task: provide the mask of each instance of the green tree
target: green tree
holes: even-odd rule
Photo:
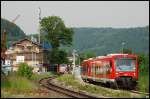
[[[17,70],[19,76],[23,76],[28,78],[29,79],[30,79],[33,73],[32,74],[33,67],[32,69],[29,65],[28,67],[28,64],[24,63],[20,63],[19,66],[18,72]]]
[[[45,36],[45,40],[47,40],[52,46],[52,48],[57,48],[61,45],[65,45],[68,46],[72,45],[72,41],[73,29],[71,28],[67,28],[64,23],[62,19],[60,17],[56,16],[48,16],[50,17],[45,17],[41,20],[40,25],[41,23],[41,31],[44,31],[45,33],[44,38]]]
[[[47,41],[51,44],[52,48],[51,52],[49,53],[49,57],[48,57],[50,61],[50,63],[55,63],[57,64],[64,63],[68,62],[67,57],[67,53],[65,51],[59,50],[60,45],[67,46],[73,45],[72,44],[73,29],[71,28],[67,28],[64,23],[62,19],[60,17],[56,16],[48,16],[50,17],[45,17],[41,20],[40,25],[41,23],[42,38]]]
[[[79,55],[77,59],[77,62],[76,63],[78,64],[80,60],[80,65],[82,61],[89,58],[93,58],[96,57],[96,53],[91,51],[87,51],[85,52],[79,53]]]
[[[145,73],[149,73],[149,56],[141,53],[137,54],[138,56],[138,61],[140,72],[144,74]]]
[[[68,63],[69,62],[67,58],[67,53],[64,51],[57,48],[56,48],[52,50],[50,54],[49,52],[49,59],[52,64],[57,64]]]
[[[141,53],[139,54],[138,55],[138,62],[141,66],[141,64],[147,65],[145,64],[149,64],[149,59],[148,55],[146,55]]]

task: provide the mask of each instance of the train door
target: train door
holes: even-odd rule
[[[96,72],[95,63],[92,63],[91,71],[92,69],[91,74],[92,72],[92,80],[96,81],[95,80],[96,76]]]
[[[86,81],[88,78],[88,64],[87,66],[86,64],[85,69]]]
[[[95,71],[95,76],[99,78],[109,78],[111,71],[110,73],[111,69],[112,66],[110,65],[112,64],[110,60],[100,60],[96,62]]]

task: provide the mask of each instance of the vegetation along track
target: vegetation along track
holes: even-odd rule
[[[59,93],[62,93],[70,97],[75,98],[102,98],[100,97],[91,95],[83,93],[84,92],[78,92],[68,89],[62,87],[54,84],[50,82],[52,81],[51,80],[55,78],[56,77],[47,77],[49,78],[44,78],[39,81],[40,84],[48,89],[55,91]]]
[[[122,89],[132,93],[138,94],[142,94],[148,96],[149,98],[149,93],[143,92],[138,91],[136,88],[133,90],[120,88],[113,88],[102,83],[96,82],[90,82],[91,84],[100,86],[112,89],[117,90],[122,90]]]

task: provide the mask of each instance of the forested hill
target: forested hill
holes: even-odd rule
[[[110,53],[116,53],[121,51],[122,46],[122,42],[126,42],[125,43],[124,47],[126,48],[130,48],[135,52],[149,53],[149,26],[145,26],[147,27],[128,28],[74,28],[74,35],[73,48],[78,50],[81,51],[91,51],[96,52],[97,55],[102,55]]]
[[[89,51],[96,53],[96,55],[103,55],[111,53],[117,53],[121,52],[122,46],[123,41],[125,43],[124,48],[131,48],[133,52],[144,53],[149,53],[149,26],[145,26],[147,27],[128,28],[73,28],[74,32],[73,41],[73,46],[68,48],[69,47],[65,47],[70,53],[74,49],[78,50],[78,52],[82,52]],[[29,38],[31,35],[29,36],[28,34]],[[62,48],[64,48],[63,46]]]
[[[2,19],[1,17],[1,38],[4,31],[4,29],[6,29],[7,37],[6,36],[7,40],[7,47],[10,46],[11,43],[17,41],[26,37],[25,33],[24,33],[22,29],[21,31],[21,28],[15,24],[5,19]]]

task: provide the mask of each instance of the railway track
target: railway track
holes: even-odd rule
[[[48,89],[55,91],[59,93],[61,93],[73,98],[103,98],[105,97],[100,97],[92,95],[91,95],[81,92],[74,91],[66,88],[61,87],[61,86],[56,85],[52,83],[51,84],[51,80],[55,78],[56,77],[50,77],[48,78],[44,78],[39,81],[40,85],[41,85],[47,88]]]
[[[107,98],[105,97],[99,97],[94,95],[90,95],[83,92],[79,92],[65,88],[61,86],[56,85],[51,82],[52,79],[55,79],[55,77],[47,77],[49,78],[44,78],[39,81],[40,84],[50,90],[52,90],[59,93],[63,94],[72,98]],[[137,94],[143,94],[147,96],[145,97],[149,97],[149,93],[141,92],[134,90],[129,90],[129,92]]]
[[[143,94],[147,96],[149,96],[149,93],[142,92],[134,90],[130,90],[130,92],[139,94]]]

